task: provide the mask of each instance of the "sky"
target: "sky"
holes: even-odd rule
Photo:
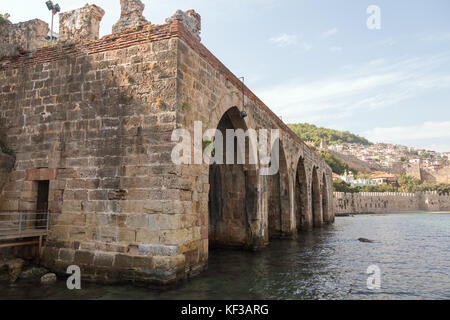
[[[347,130],[365,137],[371,141],[398,144],[444,152],[450,152],[450,0],[440,0],[262,0],[142,0],[146,7],[144,15],[152,23],[161,24],[177,10],[195,9],[202,17],[202,41],[237,77],[245,77],[246,84],[286,123],[306,122],[339,130]],[[3,3],[1,11],[9,13],[13,23],[38,18],[50,22],[51,16],[43,0],[16,0]],[[120,13],[120,0],[93,0],[88,2],[102,7],[106,12],[101,24],[101,35],[109,34]],[[366,24],[370,16],[366,11],[372,4],[380,9],[380,29],[369,29]],[[87,0],[58,0],[63,12],[84,6]],[[56,20],[55,31],[59,27]]]

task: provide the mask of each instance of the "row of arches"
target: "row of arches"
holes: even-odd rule
[[[267,176],[260,176],[256,165],[246,164],[227,164],[224,158],[223,164],[210,164],[209,169],[209,181],[210,185],[208,209],[209,213],[209,241],[210,247],[255,247],[267,243],[271,238],[290,237],[302,231],[321,226],[327,220],[329,207],[329,194],[325,172],[320,176],[319,168],[315,166],[308,170],[305,163],[305,159],[300,158],[295,169],[289,168],[283,144],[280,141],[279,156],[279,170],[275,175]],[[220,120],[217,128],[226,138],[226,130],[231,129],[235,130],[240,129],[247,130],[247,125],[237,108],[232,108],[225,113]],[[234,143],[234,158],[238,157],[238,144]],[[248,159],[249,144],[245,146],[245,158]],[[222,145],[227,145],[226,139]]]

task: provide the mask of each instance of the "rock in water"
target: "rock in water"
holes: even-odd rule
[[[373,243],[374,241],[364,238],[359,238],[358,241],[365,243]]]
[[[24,269],[20,275],[20,279],[39,279],[44,275],[48,273],[48,270],[44,268],[33,266]]]
[[[57,280],[56,274],[53,273],[49,273],[41,277],[41,283],[44,284],[52,284],[56,282]]]
[[[9,279],[11,283],[15,283],[19,277],[22,271],[22,269],[24,264],[24,260],[20,259],[14,259],[6,262],[7,266],[8,264],[9,272]]]

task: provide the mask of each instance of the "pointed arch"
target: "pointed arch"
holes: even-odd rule
[[[224,113],[217,126],[217,130],[222,133],[224,153],[223,154],[223,164],[210,164],[209,169],[209,179],[210,189],[208,201],[209,221],[208,235],[210,247],[247,247],[251,246],[252,240],[251,221],[256,215],[258,196],[257,188],[255,181],[256,173],[255,165],[249,165],[249,145],[247,137],[244,150],[238,147],[237,138],[234,137],[234,160],[234,164],[228,164],[226,155],[227,137],[227,130],[236,130],[240,129],[246,132],[248,128],[237,107],[232,107]],[[239,164],[237,160],[243,151],[244,153],[245,164]]]
[[[269,197],[268,198],[268,219],[269,237],[274,238],[281,237],[290,232],[290,206],[289,183],[289,178],[287,164],[284,147],[282,142],[278,139],[279,147],[279,153],[277,157],[279,171],[275,175],[267,177]],[[274,154],[274,149],[272,151]]]

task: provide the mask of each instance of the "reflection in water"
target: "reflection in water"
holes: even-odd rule
[[[212,252],[208,271],[196,278],[184,282],[174,289],[162,291],[124,286],[104,286],[83,284],[83,289],[79,291],[68,291],[62,281],[56,286],[44,289],[40,287],[0,287],[0,299],[200,299],[401,299],[450,299],[450,284],[448,274],[450,274],[450,214],[400,214],[382,216],[378,215],[338,218],[335,224],[313,232],[300,235],[298,240],[283,240],[275,241],[267,248],[261,252],[217,251]],[[367,289],[367,268],[372,265],[378,265],[382,271],[381,289],[377,291]],[[361,237],[371,239],[375,243],[362,243],[357,240]]]

